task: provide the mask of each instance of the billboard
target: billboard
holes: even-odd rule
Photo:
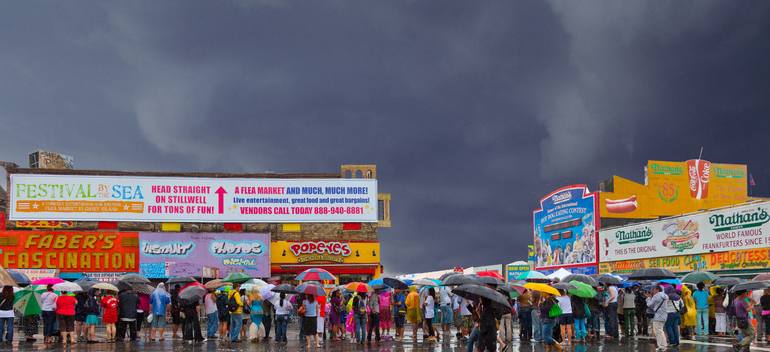
[[[507,282],[515,281],[518,276],[530,270],[530,267],[528,263],[524,261],[518,261],[516,262],[510,263],[506,265],[506,278]]]
[[[10,178],[9,199],[9,219],[14,220],[35,220],[39,219],[89,221],[190,222],[378,222],[377,181],[372,179],[260,179],[172,177],[113,176],[52,175],[31,174],[11,174]]]
[[[0,265],[5,268],[18,269],[44,269],[53,270],[57,269],[62,272],[138,272],[140,261],[138,247],[138,232],[90,231],[0,231]]]
[[[622,218],[653,219],[663,216],[671,216],[689,213],[705,209],[710,209],[743,203],[748,200],[747,169],[746,165],[713,163],[702,159],[695,159],[682,162],[659,161],[649,160],[646,169],[646,184],[641,184],[613,175],[613,192],[600,192],[600,212],[602,218]]]
[[[596,195],[588,191],[587,185],[572,185],[555,190],[540,200],[540,208],[533,212],[534,247],[536,259],[536,270],[551,268],[596,265],[597,259],[596,230],[599,226],[598,219],[596,215]]]
[[[664,268],[676,273],[685,273],[698,270],[716,272],[728,270],[767,270],[770,266],[770,248],[751,249],[713,253],[705,253],[689,255],[683,255],[667,257],[626,260],[600,263],[599,268],[601,273],[612,273],[627,274],[639,269],[652,268]]]
[[[141,273],[149,278],[166,278],[175,276],[216,277],[222,278],[233,272],[243,272],[254,277],[270,277],[270,235],[266,233],[179,233],[157,232],[141,232],[140,237],[140,244]]]
[[[602,262],[655,257],[662,257],[750,249],[770,246],[770,214],[770,202],[758,202],[750,204],[703,212],[685,216],[667,218],[662,220],[635,224],[627,226],[601,230],[599,234],[600,256]]]
[[[337,241],[273,241],[271,244],[271,263],[276,264],[368,264],[380,263],[380,246],[379,242],[359,242]]]

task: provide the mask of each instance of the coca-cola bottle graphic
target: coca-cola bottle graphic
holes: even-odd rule
[[[689,188],[691,197],[698,199],[705,199],[708,195],[708,185],[710,178],[711,163],[708,161],[700,159],[692,159],[685,162],[687,163],[689,182]]]

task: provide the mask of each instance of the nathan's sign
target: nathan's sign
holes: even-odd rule
[[[621,274],[628,273],[641,269],[652,268],[664,268],[679,273],[684,273],[694,271],[705,271],[750,270],[765,269],[770,268],[770,247],[760,249],[754,249],[713,253],[707,253],[658,258],[639,259],[600,263],[599,267],[600,273],[617,273]]]
[[[65,221],[210,222],[378,222],[377,181],[372,179],[262,179],[120,176],[47,175],[36,174],[11,174],[9,192],[9,218],[16,221],[45,219]]]
[[[139,268],[139,244],[138,233],[132,232],[48,231],[1,231],[0,236],[0,265],[5,268],[20,269],[58,269],[63,272],[137,272]]]
[[[752,204],[698,213],[692,215],[668,218],[662,220],[602,230],[599,232],[600,244],[600,258],[602,262],[659,257],[742,250],[766,247],[770,246],[770,202],[761,202]]]
[[[343,264],[350,263],[380,263],[380,248],[379,243],[373,242],[318,241],[300,241],[296,242],[280,241],[273,241],[271,244],[271,262],[275,264],[295,264],[318,263]]]

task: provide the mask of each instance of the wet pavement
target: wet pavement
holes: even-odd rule
[[[188,344],[181,340],[168,340],[161,342],[149,342],[143,341],[132,343],[128,342],[109,344],[105,343],[91,344],[74,344],[69,346],[57,345],[45,345],[39,342],[29,343],[17,341],[11,346],[0,345],[0,350],[81,351],[192,351],[252,351],[256,352],[269,351],[305,351],[305,346],[299,342],[296,330],[289,333],[289,341],[286,345],[273,342],[243,342],[235,344],[213,340],[195,344]],[[437,343],[422,342],[422,336],[414,344],[409,331],[403,343],[389,340],[369,345],[360,345],[345,341],[326,341],[318,351],[379,351],[386,352],[409,351],[449,351],[453,352],[466,351],[465,344],[459,343],[454,336],[447,336]],[[603,340],[586,344],[575,344],[562,348],[566,352],[624,352],[631,351],[654,352],[656,347],[653,339],[641,337],[619,342]],[[729,338],[711,342],[699,341],[683,341],[679,347],[668,349],[673,352],[733,352]],[[509,351],[532,352],[545,352],[542,344],[525,343],[521,344],[517,339]],[[751,350],[770,352],[770,348],[762,346]]]

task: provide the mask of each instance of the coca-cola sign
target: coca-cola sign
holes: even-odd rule
[[[317,241],[309,241],[305,242],[298,242],[290,244],[290,249],[295,256],[310,254],[323,254],[346,257],[352,253],[349,243],[343,242]]]
[[[692,198],[699,199],[705,199],[708,195],[708,187],[711,171],[711,162],[700,159],[692,159],[687,161],[690,194]]]

